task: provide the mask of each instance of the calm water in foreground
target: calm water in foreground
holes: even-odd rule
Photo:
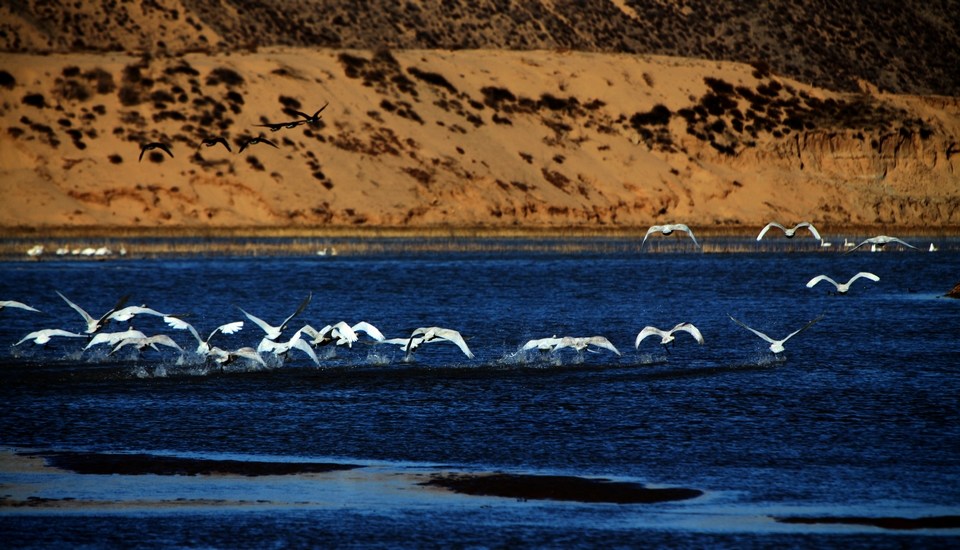
[[[791,546],[936,547],[955,542],[958,530],[895,531],[856,525],[791,525],[770,518],[789,516],[917,517],[960,514],[960,301],[938,297],[960,280],[960,252],[885,251],[881,253],[647,254],[466,254],[352,257],[0,262],[0,298],[24,301],[43,311],[0,310],[0,447],[23,449],[150,453],[185,457],[338,462],[365,465],[373,473],[358,481],[340,474],[297,480],[180,480],[175,476],[139,476],[128,482],[74,474],[52,489],[36,486],[36,497],[103,500],[198,498],[296,503],[300,505],[84,510],[0,509],[0,532],[10,546],[94,545],[223,547],[316,546],[605,546],[774,547]],[[390,339],[422,326],[445,326],[461,331],[476,357],[468,360],[453,344],[424,345],[408,363],[399,347],[358,343],[352,348],[320,349],[321,369],[298,351],[267,369],[234,364],[225,370],[183,361],[175,350],[108,353],[109,347],[82,351],[85,339],[58,339],[43,347],[15,343],[32,330],[56,327],[81,332],[82,320],[54,291],[58,290],[97,317],[127,293],[132,303],[183,315],[203,334],[226,322],[245,320],[238,307],[277,324],[311,292],[312,302],[290,327],[369,321]],[[615,505],[476,497],[391,485],[398,474],[423,475],[441,471],[576,475],[703,490],[701,498],[660,504]],[[515,352],[526,340],[550,336],[607,336],[623,355],[565,350],[552,357]],[[668,329],[682,320],[698,325],[707,343],[700,347],[684,333],[668,352],[652,337],[635,350],[634,339],[646,324]],[[728,314],[778,339],[823,314],[822,321],[787,342],[786,352],[775,358],[762,340],[732,322]],[[881,281],[858,280],[846,296],[829,295],[828,286],[804,287],[818,273],[843,281],[859,271],[873,271]],[[170,330],[159,318],[134,318],[132,325],[148,334],[167,333],[189,350],[197,345],[187,333]],[[215,339],[220,347],[256,346],[263,333],[249,321],[239,333]],[[0,493],[21,480],[16,472],[0,473]]]

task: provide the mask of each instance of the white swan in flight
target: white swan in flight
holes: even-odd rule
[[[650,227],[646,233],[641,244],[641,251],[647,239],[652,233],[656,233],[658,232],[664,235],[669,235],[675,231],[682,231],[687,233],[693,241],[696,246],[700,247],[691,230],[686,224],[667,224],[665,225],[655,225]]]
[[[359,332],[366,334],[379,343],[384,340],[383,334],[374,326],[364,321],[359,322],[350,327],[345,321],[341,321],[333,325],[327,325],[318,331],[308,324],[300,329],[311,339],[310,343],[315,347],[333,343],[339,346],[346,345],[352,348],[352,344],[359,340]]]
[[[680,332],[686,332],[693,336],[697,343],[703,345],[704,339],[698,328],[692,324],[687,322],[681,322],[669,330],[665,331],[653,326],[645,326],[638,334],[635,341],[635,346],[638,350],[641,342],[649,336],[659,336],[661,339],[660,344],[665,346],[676,341],[675,333]]]
[[[405,346],[408,358],[421,344],[439,341],[448,341],[456,344],[459,348],[467,357],[471,359],[475,357],[467,345],[463,337],[458,331],[451,329],[439,327],[422,327],[414,330],[408,338]]]
[[[135,346],[139,351],[149,347],[159,352],[157,345],[170,347],[182,352],[183,350],[171,337],[165,334],[158,334],[153,336],[143,337],[135,337],[123,339],[117,343],[110,353],[111,355],[123,348],[130,345]]]
[[[562,338],[555,336],[550,337],[530,340],[520,347],[520,351],[527,351],[533,349],[537,349],[541,351],[553,351],[557,345],[561,342]]]
[[[817,240],[822,241],[822,237],[813,225],[808,222],[803,222],[796,224],[793,228],[788,228],[775,221],[774,221],[767,224],[760,232],[756,239],[759,242],[769,230],[774,227],[778,228],[784,232],[786,238],[793,238],[798,230],[805,227],[809,229],[809,230]]]
[[[272,353],[279,357],[285,356],[293,349],[297,349],[307,354],[314,363],[319,367],[320,363],[319,359],[310,344],[301,337],[302,332],[299,330],[286,342],[277,342],[266,337],[262,339],[256,350],[261,353]]]
[[[784,345],[789,339],[812,326],[824,318],[820,316],[811,321],[801,328],[791,333],[782,339],[778,340],[774,340],[765,334],[758,331],[750,327],[738,320],[728,315],[734,322],[753,333],[770,344],[769,348],[771,352],[777,354],[782,352],[785,350]]]
[[[109,319],[114,321],[125,322],[130,320],[137,315],[149,315],[161,317],[168,315],[143,305],[139,306],[128,306],[115,311],[109,315]]]
[[[581,337],[571,337],[567,336],[561,338],[559,343],[554,346],[552,351],[555,352],[564,348],[573,348],[579,352],[584,350],[593,351],[588,349],[590,345],[611,351],[620,357],[621,353],[617,349],[606,337],[601,336]]]
[[[130,328],[126,330],[118,332],[101,332],[94,335],[83,349],[86,350],[92,347],[104,344],[112,346],[126,339],[135,338],[147,338],[146,334],[138,330]]]
[[[312,297],[312,293],[309,293],[305,300],[299,306],[295,312],[289,316],[278,326],[274,326],[267,323],[263,320],[247,312],[241,308],[237,308],[253,322],[259,326],[265,333],[268,340],[276,340],[287,326],[289,322],[303,311],[309,303]]]
[[[846,283],[839,283],[825,275],[819,275],[811,279],[806,285],[807,288],[812,288],[821,281],[826,281],[834,285],[836,288],[837,293],[842,294],[848,292],[853,282],[860,278],[864,278],[876,282],[880,280],[878,276],[869,272],[859,272],[848,280]]]
[[[897,243],[916,250],[918,248],[898,238],[884,235],[878,236],[866,239],[848,250],[847,253],[852,252],[861,247],[869,244],[873,248],[881,248],[890,243]]]
[[[33,340],[34,343],[38,345],[44,345],[50,341],[54,337],[86,337],[82,334],[78,334],[60,329],[43,329],[29,333],[14,345],[16,346],[26,341]]]
[[[18,301],[12,300],[0,300],[0,311],[7,307],[23,309],[29,311],[38,312],[40,311],[24,303]]]
[[[233,334],[243,329],[244,321],[237,321],[224,324],[217,327],[205,339],[201,337],[196,329],[189,323],[177,317],[168,315],[164,317],[164,320],[171,328],[179,330],[187,330],[194,336],[198,343],[196,351],[197,355],[209,355],[211,351],[209,341],[218,333],[229,334]]]
[[[114,307],[109,310],[99,318],[95,319],[79,306],[68,299],[60,292],[56,291],[59,296],[69,305],[82,316],[87,326],[84,332],[88,334],[92,334],[97,332],[103,328],[110,320],[110,316],[125,304],[129,296],[123,296]]]

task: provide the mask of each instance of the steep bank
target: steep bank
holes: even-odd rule
[[[757,226],[775,218],[787,222],[803,219],[836,225],[960,226],[960,108],[957,98],[890,95],[864,84],[861,94],[838,94],[770,74],[764,67],[664,57],[546,51],[528,52],[415,50],[393,51],[314,50],[277,48],[251,53],[136,58],[122,54],[4,55],[0,58],[3,133],[0,137],[0,224],[4,226],[318,226],[639,227],[672,220],[705,226]],[[299,120],[296,110],[312,113],[328,102],[320,123],[272,131],[256,124]],[[169,142],[175,157],[151,150],[138,162],[141,142]],[[224,136],[233,149],[200,147],[201,138]],[[239,153],[242,142],[261,133],[279,147],[257,144]]]

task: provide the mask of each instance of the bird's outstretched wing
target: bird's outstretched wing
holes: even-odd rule
[[[168,315],[163,318],[164,322],[173,329],[180,330],[187,330],[194,336],[198,343],[202,345],[205,343],[198,333],[198,331],[189,323],[177,317]]]
[[[646,338],[650,336],[655,335],[662,338],[668,333],[653,326],[646,326],[639,332],[636,338],[635,343],[635,347],[639,348],[640,343]]]
[[[772,344],[777,342],[765,334],[754,329],[750,327],[733,317],[728,314],[728,315],[735,323],[748,330],[767,342]]]
[[[764,236],[771,228],[776,227],[780,229],[785,231],[785,227],[777,222],[774,221],[767,224],[760,232],[756,239],[759,242]]]
[[[698,328],[694,325],[687,322],[683,322],[673,327],[670,332],[686,332],[693,336],[696,341],[701,345],[704,343],[704,339],[701,333]]]
[[[795,229],[798,229],[804,227],[808,228],[809,230],[816,239],[822,241],[822,237],[817,230],[811,223],[807,222],[802,222],[797,225]]]
[[[220,326],[214,329],[210,334],[207,339],[208,340],[212,338],[216,334],[219,332],[225,334],[233,334],[239,331],[243,328],[244,322],[242,321],[237,321],[235,322],[227,323]]]
[[[827,281],[834,285],[835,287],[839,288],[839,284],[831,278],[825,275],[818,275],[810,280],[806,285],[807,288],[813,288],[817,284],[822,281]]]
[[[879,276],[869,272],[859,272],[849,279],[847,285],[851,284],[855,281],[860,278],[864,278],[876,282],[880,280]]]
[[[700,248],[700,246],[694,235],[693,231],[685,224],[672,224],[671,226],[667,226],[671,231],[676,230],[686,232],[691,239],[698,248]]]
[[[274,327],[263,320],[247,312],[241,308],[238,308],[244,315],[262,329],[268,335],[274,332],[279,327]]]
[[[781,345],[794,336],[804,331],[824,318],[822,314],[805,325],[801,328],[791,333],[780,341]]]
[[[620,357],[621,354],[617,348],[605,337],[601,336],[593,336],[585,339],[586,343],[611,351]]]
[[[306,298],[302,301],[295,312],[289,316],[282,322],[280,326],[280,330],[283,330],[291,320],[303,312],[312,299],[312,292],[310,292]]]
[[[385,338],[381,331],[374,326],[364,321],[360,321],[351,327],[354,332],[363,332],[372,338],[377,341],[381,341]]]
[[[38,312],[40,311],[28,305],[18,301],[12,300],[2,300],[0,303],[0,310],[1,310],[7,307],[10,307],[22,309],[29,311]]]

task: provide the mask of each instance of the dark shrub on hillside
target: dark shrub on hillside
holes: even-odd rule
[[[436,73],[423,71],[415,67],[410,67],[407,71],[416,78],[422,81],[435,86],[441,87],[453,93],[457,93],[458,91],[443,75]]]
[[[134,85],[125,84],[118,90],[118,97],[122,105],[129,106],[138,105],[142,101],[138,90]]]
[[[669,108],[661,104],[656,104],[649,112],[643,113],[635,113],[630,119],[630,124],[633,128],[637,129],[642,126],[651,125],[665,125],[669,123],[672,113]]]
[[[245,81],[241,75],[234,70],[224,67],[219,67],[210,72],[206,80],[206,85],[211,86],[222,83],[228,86],[238,86],[243,85]]]
[[[86,71],[88,72],[83,73],[83,78],[89,82],[93,82],[97,93],[100,94],[108,94],[114,92],[116,89],[116,85],[111,73],[99,67]]]
[[[0,86],[8,89],[12,89],[16,83],[16,81],[12,74],[4,70],[0,70]]]
[[[38,108],[44,108],[46,105],[45,100],[43,95],[38,93],[34,93],[32,94],[28,94],[23,96],[22,100],[21,100],[23,104],[31,106]]]
[[[494,87],[485,87],[480,90],[484,97],[484,104],[493,108],[499,108],[500,103],[505,102],[516,102],[516,96],[506,88]]]
[[[705,77],[704,80],[708,87],[709,87],[716,93],[722,95],[727,95],[734,94],[734,86],[724,80],[711,77]]]

